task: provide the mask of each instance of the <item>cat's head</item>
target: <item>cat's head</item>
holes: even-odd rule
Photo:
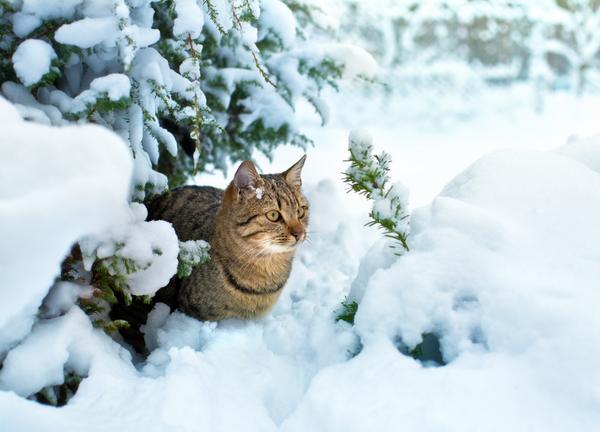
[[[243,161],[226,191],[223,207],[225,211],[223,217],[227,218],[227,224],[236,237],[252,246],[257,255],[287,252],[293,251],[296,246],[305,240],[308,221],[308,202],[301,190],[301,172],[306,156],[304,156],[287,170],[279,174],[259,175],[252,161]]]

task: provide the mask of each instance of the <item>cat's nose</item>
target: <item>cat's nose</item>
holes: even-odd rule
[[[304,233],[304,228],[299,224],[290,227],[290,234],[293,235],[296,240],[296,241],[300,241]]]

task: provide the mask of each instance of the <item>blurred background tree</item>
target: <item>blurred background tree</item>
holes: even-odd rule
[[[389,86],[385,90],[400,95],[417,91],[426,93],[447,91],[472,94],[473,88],[509,86],[519,84],[531,84],[536,91],[568,91],[576,95],[600,90],[598,75],[600,48],[600,0],[452,0],[402,1],[382,0],[371,2],[352,0],[339,0],[339,7],[344,9],[345,23],[342,29],[343,36],[366,48],[379,60],[383,68],[382,81]]]

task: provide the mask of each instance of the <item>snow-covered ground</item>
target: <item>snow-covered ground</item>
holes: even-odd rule
[[[333,104],[347,109],[335,111],[331,126],[317,130],[308,114],[305,120],[307,134],[315,138],[303,175],[311,206],[310,240],[299,251],[290,280],[272,314],[257,322],[201,323],[176,312],[168,317],[164,308],[156,309],[147,328],[147,341],[156,348],[145,363],[132,363],[130,354],[90,324],[80,309],[35,325],[28,337],[7,355],[0,376],[0,429],[11,431],[232,431],[343,431],[391,430],[426,431],[595,431],[600,429],[600,375],[598,371],[600,318],[596,311],[600,300],[600,140],[574,141],[564,147],[569,135],[587,136],[598,132],[597,114],[600,102],[592,97],[578,101],[560,95],[548,97],[544,114],[539,117],[521,105],[512,110],[487,111],[463,121],[418,122],[397,107],[382,110],[378,101],[334,99]],[[393,158],[392,176],[411,188],[412,222],[411,253],[401,258],[394,256],[375,229],[363,227],[370,204],[346,191],[341,180],[349,130],[359,125],[371,128],[376,149],[389,151]],[[58,409],[40,405],[22,397],[58,381],[65,365],[88,376],[67,406]],[[447,366],[424,365],[397,350],[400,339],[412,348],[424,333],[438,333]],[[264,173],[284,169],[301,154],[301,150],[283,147],[274,152],[272,162],[261,159]],[[360,301],[355,326],[335,321],[335,310],[352,289],[352,297]],[[1,243],[2,257],[30,246],[26,242]],[[11,205],[1,195],[2,226],[8,232],[19,224],[3,217]],[[50,223],[46,231],[35,231],[37,241],[52,241],[58,233]],[[57,213],[68,226],[89,213]],[[223,185],[225,181],[220,175],[200,176],[198,182]],[[64,250],[47,251],[55,268]],[[363,349],[356,357],[350,358],[361,339]],[[3,279],[2,296],[12,304]],[[519,99],[519,92],[496,97]],[[123,206],[115,201],[106,209]],[[62,239],[72,241],[71,230]]]

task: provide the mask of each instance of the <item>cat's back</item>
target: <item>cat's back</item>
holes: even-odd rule
[[[220,189],[208,186],[182,186],[155,198],[147,204],[148,212],[148,220],[165,220],[171,222],[178,236],[181,241],[194,240],[210,240],[214,230],[214,220],[222,204],[224,191]]]

